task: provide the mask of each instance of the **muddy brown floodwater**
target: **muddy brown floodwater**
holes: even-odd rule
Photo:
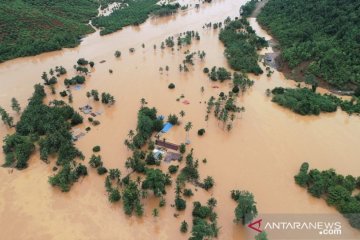
[[[123,144],[129,130],[136,127],[136,116],[142,97],[158,109],[160,114],[166,115],[184,110],[187,114],[181,122],[192,121],[194,126],[190,133],[191,146],[195,149],[195,157],[208,159],[207,164],[200,163],[201,177],[213,176],[217,184],[211,192],[197,191],[193,198],[202,202],[213,196],[218,200],[218,222],[221,227],[219,239],[249,239],[249,230],[233,224],[235,203],[230,199],[230,189],[245,189],[254,193],[259,213],[325,213],[338,214],[335,209],[326,205],[325,201],[313,198],[306,191],[295,184],[293,178],[303,161],[308,161],[311,167],[322,169],[334,168],[340,173],[358,175],[360,168],[357,149],[360,144],[360,117],[351,117],[340,111],[315,117],[297,115],[274,104],[265,94],[265,90],[277,86],[295,86],[294,82],[284,78],[283,74],[276,71],[271,77],[262,76],[250,76],[256,83],[239,101],[247,110],[236,120],[233,130],[229,133],[221,129],[213,116],[205,123],[206,107],[204,103],[211,96],[230,89],[228,83],[217,84],[220,88],[212,88],[213,84],[202,71],[203,67],[228,66],[223,55],[224,47],[218,39],[218,31],[201,29],[204,23],[222,21],[228,16],[235,17],[244,0],[221,0],[165,18],[150,19],[138,27],[128,27],[116,33],[102,37],[97,32],[86,37],[79,47],[13,60],[0,64],[0,105],[9,110],[11,97],[16,97],[24,107],[33,90],[33,85],[41,81],[41,73],[61,64],[68,70],[68,76],[74,76],[73,65],[80,56],[95,61],[96,65],[84,88],[73,92],[75,109],[89,102],[84,93],[91,89],[110,92],[117,100],[116,105],[110,108],[95,104],[95,108],[104,112],[98,118],[102,124],[75,143],[88,159],[93,145],[102,145],[101,153],[106,167],[120,169],[125,174],[124,162],[130,153]],[[26,170],[9,173],[8,169],[0,168],[0,225],[1,239],[48,239],[187,239],[179,231],[180,222],[185,219],[190,223],[192,203],[188,201],[188,209],[177,218],[173,216],[175,210],[169,206],[175,197],[171,190],[166,197],[167,207],[160,209],[160,216],[155,220],[151,215],[151,211],[159,202],[151,196],[145,203],[145,216],[141,218],[124,216],[121,204],[109,204],[104,186],[104,178],[89,168],[89,175],[74,185],[69,193],[62,193],[47,183],[53,164],[47,165],[39,160],[39,155],[33,155]],[[189,47],[190,51],[205,50],[207,54],[204,61],[196,60],[194,68],[187,73],[180,73],[178,67],[184,57],[185,47],[181,51],[161,50],[159,45],[165,38],[187,30],[198,30],[202,39]],[[185,132],[182,126],[174,127],[166,137],[173,142],[185,142]],[[271,38],[252,17],[249,22],[261,37]],[[187,105],[175,101],[182,93],[191,104]],[[346,225],[345,227],[356,239],[360,238],[359,232]],[[0,138],[4,137],[9,130],[0,124]],[[206,128],[206,136],[198,137],[196,133],[199,128]],[[169,72],[160,74],[159,67],[170,66]],[[122,52],[121,58],[115,60],[114,53],[116,49]],[[176,88],[170,91],[167,87],[170,82],[175,83]],[[127,50],[132,47],[137,50],[132,54]],[[63,90],[63,86],[58,85],[57,91]],[[206,89],[202,95],[200,90],[202,86]],[[156,51],[152,48],[155,43],[158,47]],[[271,52],[270,47],[262,52]],[[168,165],[163,163],[163,168],[167,169]],[[113,74],[109,74],[109,69],[113,69]],[[102,64],[98,63],[102,60],[107,60]],[[140,47],[143,42],[146,48]]]

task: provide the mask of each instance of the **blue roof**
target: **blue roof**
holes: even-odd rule
[[[167,122],[168,123],[165,123],[162,130],[160,131],[164,133],[165,133],[169,131],[173,126],[171,123]]]

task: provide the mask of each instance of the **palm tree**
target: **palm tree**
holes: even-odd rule
[[[154,218],[155,216],[155,218],[159,216],[159,212],[157,208],[154,208],[152,214]]]
[[[133,130],[130,130],[128,134],[128,136],[131,140],[132,139],[134,135],[135,135]]]
[[[145,99],[143,97],[140,102],[141,102],[142,107],[145,107],[143,106],[147,104],[147,103]]]
[[[179,114],[180,114],[181,117],[184,117],[185,115],[185,113],[182,109]]]
[[[190,131],[192,127],[192,123],[191,122],[187,122],[187,123],[184,128],[186,132],[186,140],[185,142],[186,144],[190,144],[189,135],[189,131]]]

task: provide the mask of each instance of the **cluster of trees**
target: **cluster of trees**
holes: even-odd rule
[[[100,34],[103,35],[109,34],[116,31],[121,29],[126,26],[131,25],[138,25],[144,22],[148,18],[150,14],[156,14],[160,16],[173,13],[180,6],[176,4],[174,5],[165,4],[167,5],[157,5],[158,0],[124,0],[123,2],[126,6],[115,10],[108,16],[101,16],[97,17],[92,20],[93,25],[101,29]]]
[[[166,16],[171,15],[177,12],[177,11],[180,7],[180,4],[178,3],[174,3],[176,4],[162,4],[161,7],[154,10],[152,12],[153,15],[163,17],[161,16]]]
[[[9,166],[13,166],[18,169],[25,169],[28,165],[28,160],[35,149],[35,142],[40,146],[40,157],[43,161],[48,162],[48,156],[58,155],[56,164],[63,168],[54,176],[48,179],[53,186],[59,186],[63,191],[67,191],[78,177],[84,175],[83,167],[76,166],[75,158],[83,159],[83,154],[73,145],[72,138],[70,131],[72,125],[76,125],[82,122],[82,118],[73,108],[61,101],[52,101],[49,106],[44,104],[43,101],[46,95],[43,86],[39,84],[34,86],[35,90],[29,101],[28,105],[24,110],[20,117],[19,121],[16,125],[16,132],[11,135],[7,135],[4,139],[3,150],[6,156],[5,161],[5,165]]]
[[[101,102],[104,104],[113,105],[115,102],[115,98],[109,93],[104,92],[102,93],[101,94]],[[86,95],[89,98],[93,97],[94,101],[100,101],[99,92],[97,90],[93,89],[93,90],[87,92]]]
[[[248,21],[244,17],[242,18],[233,20],[227,23],[224,29],[222,29],[220,33],[219,38],[225,45],[225,55],[227,59],[229,64],[234,70],[257,74],[262,74],[263,72],[258,63],[258,56],[257,51],[264,47],[267,47],[268,45],[267,41],[263,38],[257,36],[255,32],[251,27]]]
[[[243,17],[250,17],[251,13],[252,14],[256,7],[257,3],[260,0],[251,0],[245,3],[245,4],[241,6],[240,11],[240,15]]]
[[[257,216],[258,212],[257,213],[256,203],[254,199],[253,193],[246,191],[232,190],[231,193],[231,198],[235,201],[237,202],[237,206],[235,210],[235,217],[234,221],[235,223],[239,223],[243,225],[245,225],[249,223]]]
[[[237,113],[239,113],[245,111],[245,107],[240,107],[236,105],[236,96],[233,92],[229,92],[228,96],[222,92],[221,92],[216,100],[212,95],[210,98],[207,103],[207,116],[206,114],[205,119],[207,122],[209,118],[209,114],[213,111],[216,118],[223,123],[223,129],[225,129],[226,128],[229,132],[232,128],[232,124],[234,120],[235,121]]]
[[[293,89],[289,88],[276,87],[270,92],[273,94],[272,101],[275,102],[281,106],[288,108],[294,112],[303,115],[318,115],[322,112],[335,112],[338,107],[349,114],[360,114],[360,102],[359,97],[354,96],[349,100],[344,100],[335,96],[331,94],[324,94],[316,93],[313,86],[311,90],[307,88],[297,88]]]
[[[258,17],[259,23],[269,29],[279,42],[282,50],[281,55],[283,59],[287,62],[290,68],[299,68],[305,72],[309,71],[334,86],[340,88],[344,88],[360,84],[360,60],[359,39],[360,29],[357,27],[360,19],[359,8],[358,2],[350,0],[343,0],[340,5],[338,0],[324,0],[320,1],[304,0],[300,1],[294,0],[271,0],[264,7]]]
[[[139,111],[138,114],[137,129],[136,127],[137,133],[132,138],[132,145],[137,148],[138,148],[142,147],[151,136],[153,132],[157,132],[161,130],[163,128],[163,124],[164,124],[162,119],[157,118],[157,110],[154,108],[150,108],[146,106],[142,106]]]
[[[19,0],[17,1],[0,1],[0,22],[4,23],[1,27],[2,36],[0,46],[0,62],[8,60],[17,57],[33,55],[48,51],[58,50],[64,47],[76,47],[80,42],[80,37],[95,31],[92,27],[88,25],[90,18],[96,16],[99,3],[94,0],[82,0],[72,1],[70,5],[67,0],[59,0],[55,1],[47,0]]]
[[[194,240],[207,239],[215,238],[218,236],[219,228],[217,224],[217,215],[214,209],[216,207],[217,203],[216,199],[211,198],[207,201],[207,205],[203,205],[197,201],[193,203],[193,209],[192,213],[193,219],[193,223],[190,240]]]
[[[254,82],[254,81],[249,79],[246,74],[245,74],[241,72],[235,72],[233,75],[233,86],[234,84],[233,90],[232,88],[233,93],[237,93],[241,90],[242,93],[246,92],[246,90],[253,86]]]
[[[86,80],[84,76],[83,76],[78,75],[70,79],[65,78],[64,81],[65,86],[67,86],[79,84],[84,84]]]
[[[309,164],[305,161],[301,166],[298,174],[294,177],[297,184],[307,189],[308,192],[313,196],[319,198],[324,198],[329,205],[333,206],[347,218],[352,227],[360,229],[360,192],[355,195],[353,193],[356,188],[360,190],[360,177],[356,178],[350,175],[345,176],[336,173],[334,169],[332,169],[321,171],[314,169],[309,170]]]
[[[208,74],[209,78],[213,81],[215,81],[219,80],[221,82],[231,79],[231,73],[228,71],[223,67],[218,67],[218,69],[216,66],[212,67],[210,72]],[[204,73],[206,71],[205,69]]]
[[[66,163],[56,175],[49,177],[49,183],[53,186],[59,187],[61,191],[66,192],[68,192],[73,184],[73,183],[78,181],[78,179],[82,176],[86,176],[88,175],[86,166],[85,166],[80,163],[77,166],[73,167],[70,163]]]
[[[320,94],[313,91],[307,88],[298,88],[294,89],[288,88],[277,87],[272,90],[273,96],[272,101],[275,102],[281,106],[288,108],[294,112],[303,115],[318,115],[322,112],[335,112],[341,100],[336,97],[332,95],[326,94]]]

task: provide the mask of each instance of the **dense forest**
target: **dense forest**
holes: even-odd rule
[[[8,60],[13,58],[38,54],[43,52],[61,49],[63,47],[73,47],[79,44],[81,36],[95,31],[87,23],[91,17],[96,16],[99,3],[95,0],[78,0],[74,1],[60,0],[55,1],[45,0],[1,0],[0,5],[0,62]]]
[[[260,24],[270,30],[279,42],[282,51],[281,56],[291,69],[295,69],[304,73],[309,72],[324,80],[331,85],[343,89],[360,85],[360,1],[346,0],[320,0],[316,1],[310,0],[270,0],[262,10],[258,18]]]
[[[63,0],[52,1],[50,0],[1,0],[0,5],[0,62],[19,57],[35,55],[44,52],[58,50],[64,47],[75,47],[80,43],[81,37],[95,31],[88,23],[92,19],[95,26],[102,28],[101,34],[107,34],[118,30],[125,26],[135,24],[139,24],[145,21],[151,13],[158,16],[162,16],[174,13],[181,6],[178,4],[157,5],[158,0],[73,0],[75,1]],[[103,8],[114,2],[119,2],[127,5],[114,11],[110,16],[103,16],[97,17],[99,5]]]

